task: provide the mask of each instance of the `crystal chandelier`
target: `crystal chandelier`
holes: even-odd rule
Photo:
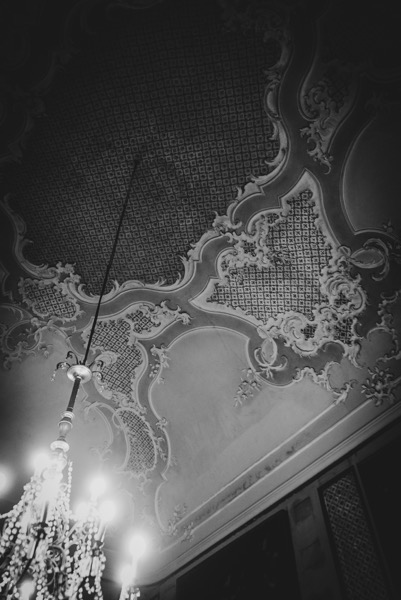
[[[58,437],[50,446],[50,454],[44,460],[38,461],[33,476],[25,486],[20,501],[7,513],[0,516],[2,527],[0,541],[0,600],[102,600],[101,580],[106,558],[103,550],[106,528],[113,515],[113,506],[110,500],[100,501],[103,490],[102,480],[96,479],[92,485],[90,499],[74,514],[70,508],[72,464],[68,457],[69,445],[66,439],[72,427],[75,401],[81,384],[86,383],[94,376],[101,378],[101,361],[95,360],[88,365],[88,358],[103,296],[105,291],[132,185],[133,178],[140,161],[136,158],[128,187],[113,245],[96,308],[84,357],[81,362],[71,351],[67,354],[67,360],[58,364],[56,368],[65,370],[73,385],[69,401],[58,425]],[[144,550],[144,542],[138,536],[131,541],[131,561],[123,570],[120,600],[136,600],[139,596],[139,589],[135,586],[136,565]],[[69,359],[75,359],[72,365]]]

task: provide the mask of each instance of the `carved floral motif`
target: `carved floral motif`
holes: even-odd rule
[[[180,521],[184,518],[188,511],[188,508],[185,503],[183,504],[178,504],[174,507],[172,517],[168,520],[167,527],[164,528],[163,533],[169,537],[177,537],[179,534],[178,525]]]
[[[368,400],[373,400],[375,405],[376,406],[380,406],[386,401],[392,404],[396,401],[395,389],[401,384],[401,376],[395,377],[389,368],[381,369],[376,365],[373,369],[369,368],[368,370],[370,375],[362,386],[362,391]]]
[[[234,405],[237,409],[245,403],[249,401],[254,395],[255,393],[261,389],[261,383],[258,378],[257,375],[253,369],[250,368],[242,370],[246,375],[241,377],[241,382],[238,387],[237,392],[234,399],[235,400]]]

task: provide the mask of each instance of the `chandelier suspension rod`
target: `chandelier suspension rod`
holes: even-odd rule
[[[86,365],[100,310],[101,303],[104,295],[110,271],[114,258],[122,225],[126,211],[135,174],[142,158],[135,158],[134,163],[126,193],[122,211],[120,217],[113,244],[106,270],[97,304],[93,322],[91,328],[85,353],[83,361],[70,368],[73,373],[71,379],[73,379],[73,386],[67,407],[59,423],[59,440],[65,441],[68,434],[72,426],[73,413],[76,399],[81,383],[89,380],[92,374],[90,367]]]
[[[130,178],[129,184],[127,188],[125,200],[116,233],[109,261],[106,270],[102,286],[97,305],[96,310],[89,337],[85,354],[82,365],[86,365],[94,332],[97,322],[101,303],[106,287],[110,271],[114,258],[123,221],[128,203],[134,177],[141,160],[140,158],[134,158],[134,166]]]

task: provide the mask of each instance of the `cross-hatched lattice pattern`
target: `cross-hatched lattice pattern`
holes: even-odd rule
[[[100,35],[89,37],[79,55],[58,76],[46,98],[47,117],[36,125],[22,164],[14,166],[8,184],[15,197],[15,207],[28,225],[27,236],[34,242],[26,250],[26,257],[34,263],[72,262],[90,292],[99,292],[107,258],[132,169],[134,155],[143,154],[143,160],[137,172],[110,277],[121,282],[134,278],[151,284],[162,278],[172,284],[184,270],[181,258],[212,224],[215,212],[222,214],[251,174],[261,176],[269,171],[266,160],[273,160],[280,143],[272,138],[273,128],[264,108],[265,71],[278,60],[279,50],[276,41],[264,42],[262,32],[245,35],[223,31],[223,25],[214,3],[191,3],[190,9],[173,3],[161,4],[156,11],[115,11]]]
[[[133,330],[137,333],[149,332],[156,327],[149,315],[145,314],[139,310],[137,310],[132,313],[126,314],[126,319],[132,322],[132,326]]]
[[[346,591],[347,600],[389,600],[381,568],[367,518],[353,473],[349,471],[323,489],[322,496],[329,520],[331,532]]]
[[[103,350],[112,351],[118,354],[117,361],[109,365],[105,365],[102,369],[103,381],[105,385],[109,390],[122,393],[129,399],[132,391],[131,386],[132,380],[135,376],[135,370],[143,363],[143,357],[141,351],[135,344],[129,345],[130,325],[122,319],[107,321],[99,321],[96,327],[92,342],[92,346],[102,348]]]
[[[349,345],[352,343],[352,339],[354,334],[353,329],[353,318],[344,318],[337,321],[334,325],[334,339],[341,341],[344,345]]]
[[[309,192],[289,201],[290,211],[286,218],[268,216],[269,232],[265,240],[258,240],[269,247],[272,259],[269,267],[254,265],[228,269],[228,285],[217,284],[208,301],[240,308],[249,312],[264,323],[270,318],[276,318],[278,314],[294,310],[313,320],[313,309],[326,299],[320,288],[320,277],[322,268],[328,264],[332,251],[321,231],[315,225],[316,216]],[[252,256],[256,256],[257,243],[250,244],[247,240],[244,250]]]
[[[125,427],[129,440],[129,457],[125,468],[134,474],[139,475],[153,469],[156,465],[157,453],[155,444],[153,438],[153,434],[148,423],[142,417],[137,415],[133,410],[120,410],[118,415]]]
[[[76,316],[78,309],[74,302],[70,299],[59,289],[55,283],[35,280],[23,280],[23,292],[24,298],[31,307],[33,312],[37,315],[44,317],[54,316],[66,320],[71,320]]]

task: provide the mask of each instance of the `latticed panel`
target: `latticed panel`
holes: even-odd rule
[[[152,433],[149,424],[140,416],[133,411],[128,409],[119,411],[118,415],[123,424],[128,437],[129,451],[127,463],[125,469],[136,475],[144,474],[155,467],[157,458],[155,445]]]
[[[132,392],[131,385],[132,380],[135,376],[135,370],[143,363],[143,357],[140,349],[134,344],[128,344],[131,329],[129,323],[122,319],[101,321],[97,324],[92,343],[94,347],[99,347],[104,350],[115,352],[118,356],[117,361],[109,365],[105,365],[102,370],[103,381],[107,388],[112,391],[121,393],[129,398]]]
[[[264,108],[265,71],[278,60],[279,48],[274,41],[264,43],[262,33],[250,32],[246,35],[225,31],[213,3],[191,3],[191,10],[174,9],[175,2],[159,14],[138,11],[114,13],[113,28],[108,24],[102,36],[92,36],[74,64],[58,75],[46,99],[47,116],[34,131],[23,164],[16,166],[9,188],[15,195],[16,209],[28,224],[28,237],[35,242],[26,249],[27,258],[36,264],[57,261],[74,263],[89,291],[99,292],[104,264],[107,259],[131,172],[134,154],[143,154],[143,161],[135,177],[135,188],[129,203],[110,277],[121,283],[130,278],[152,283],[161,278],[172,284],[184,270],[181,258],[212,224],[215,212],[223,214],[234,199],[239,185],[244,185],[250,175],[265,175],[270,170],[265,160],[272,160],[277,154],[280,142],[272,137],[274,130]],[[65,228],[65,210],[72,227]]]
[[[154,328],[156,327],[155,323],[152,320],[149,315],[145,314],[140,310],[135,311],[127,314],[126,313],[125,318],[132,322],[132,327],[135,332],[139,334],[146,332],[150,332]]]
[[[330,525],[330,529],[346,593],[347,600],[390,600],[387,590],[381,566],[366,514],[353,472],[349,471],[323,489],[322,497]]]
[[[48,283],[41,281],[36,281],[24,280],[23,285],[23,292],[26,299],[32,306],[32,311],[39,316],[56,316],[63,319],[70,320],[75,317],[78,309],[76,305],[52,282]]]
[[[272,218],[271,214],[267,220],[269,227],[268,235],[253,242],[245,242],[244,247],[245,252],[256,257],[257,243],[268,247],[272,258],[270,266],[254,265],[228,269],[228,285],[217,285],[208,301],[238,307],[266,323],[269,318],[276,318],[278,314],[294,311],[313,319],[313,309],[327,298],[321,293],[320,278],[323,267],[327,266],[333,252],[323,234],[316,226],[316,215],[313,204],[309,201],[311,194],[308,190],[299,196],[289,201],[290,211],[285,219]]]

